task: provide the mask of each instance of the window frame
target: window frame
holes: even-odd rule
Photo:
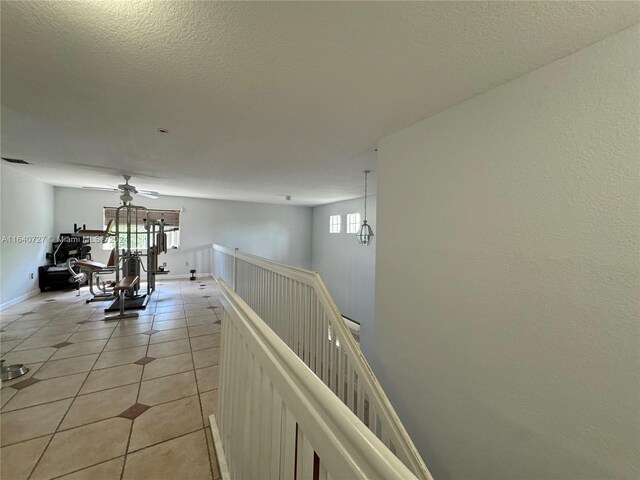
[[[352,234],[357,234],[361,224],[361,215],[358,211],[353,213],[348,213],[346,219],[347,219],[346,223],[347,227],[347,233]],[[352,218],[354,218],[356,222],[351,222]]]
[[[150,207],[149,212],[168,212],[177,215],[177,230],[170,232],[166,232],[167,238],[167,248],[174,250],[180,248],[181,238],[181,209],[151,209]],[[115,248],[114,236],[108,236],[106,242],[102,243],[102,250],[111,250]],[[103,209],[103,228],[107,228],[107,209],[111,209],[115,210],[119,207],[104,206]],[[138,250],[146,249],[146,231],[144,231],[144,227],[140,226],[144,233],[139,233],[138,236],[144,238],[143,242],[138,242],[143,244]],[[171,229],[175,228],[175,225],[170,225],[166,228]],[[120,234],[123,235],[127,235],[126,230]],[[111,217],[115,217],[115,215],[108,215]]]
[[[329,218],[329,233],[332,234],[337,234],[342,233],[342,215],[338,214],[334,214],[336,215],[330,215]],[[333,221],[337,219],[337,223]]]

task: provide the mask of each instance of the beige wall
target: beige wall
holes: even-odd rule
[[[165,196],[153,200],[139,196],[135,203],[150,208],[182,209],[181,220],[180,249],[170,250],[159,258],[161,262],[165,262],[172,275],[189,275],[189,270],[193,268],[199,273],[210,273],[210,261],[211,244],[216,243],[232,248],[238,247],[243,251],[304,268],[309,268],[311,264],[311,224],[312,210],[308,207],[271,205],[245,202]],[[104,206],[116,206],[120,204],[118,196],[109,192],[55,187],[55,231],[71,231],[74,223],[86,224],[88,228],[102,228]],[[101,245],[93,245],[92,258],[106,262],[109,252],[101,250]]]
[[[640,479],[640,383],[639,304],[640,293],[639,238],[640,97],[639,28],[631,28],[381,140],[379,147],[378,212],[374,367],[436,479]]]
[[[52,186],[39,181],[27,175],[29,166],[8,167],[3,160],[0,170],[1,209],[0,248],[0,305],[6,307],[34,293],[38,293],[38,266],[47,264],[46,253],[50,251],[54,222],[53,202],[54,190]],[[31,273],[34,278],[30,278]]]
[[[318,272],[341,312],[361,324],[360,343],[362,349],[368,356],[371,346],[375,299],[375,255],[377,226],[376,221],[376,195],[367,198],[367,220],[374,232],[374,237],[370,246],[362,246],[358,242],[354,233],[346,233],[346,215],[352,213],[359,213],[364,218],[364,198],[332,203],[313,208],[312,270]],[[329,233],[329,219],[330,215],[342,215],[342,233]],[[368,185],[372,185],[370,177]]]

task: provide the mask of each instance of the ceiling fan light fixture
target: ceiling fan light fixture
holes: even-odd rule
[[[124,191],[122,195],[120,197],[121,201],[125,204],[129,203],[133,201],[133,197],[131,195],[129,191]]]

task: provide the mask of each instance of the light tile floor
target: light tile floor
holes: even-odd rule
[[[4,480],[63,478],[101,480],[121,479],[190,480],[220,478],[207,417],[217,408],[218,395],[220,326],[222,314],[217,283],[211,279],[194,281],[166,280],[160,283],[149,304],[136,320],[104,321],[105,302],[84,303],[89,294],[84,287],[79,298],[75,292],[46,292],[0,312],[0,351],[7,364],[22,363],[29,367],[29,373],[12,381],[4,382],[0,391],[0,478]]]

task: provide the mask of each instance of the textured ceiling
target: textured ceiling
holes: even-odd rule
[[[118,183],[119,173],[131,173],[136,186],[176,195],[283,203],[285,195],[292,195],[294,204],[313,205],[362,195],[362,169],[375,169],[375,145],[379,138],[579,49],[640,21],[638,2],[411,2],[344,3],[330,2],[1,2],[2,52],[2,156],[26,159],[35,165],[21,168],[54,185],[95,186]],[[171,130],[166,136],[155,132],[158,126]]]

